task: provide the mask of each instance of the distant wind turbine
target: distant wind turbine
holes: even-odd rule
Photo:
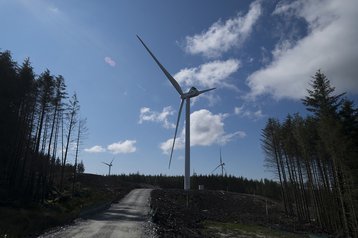
[[[191,87],[187,93],[184,93],[178,83],[170,74],[158,60],[145,44],[137,34],[137,37],[157,64],[163,72],[180,95],[181,99],[181,103],[179,108],[177,121],[176,126],[173,143],[170,156],[169,165],[169,169],[170,167],[173,153],[177,132],[184,101],[186,101],[186,115],[185,119],[186,123],[185,136],[185,167],[184,186],[184,190],[190,190],[190,98],[198,96],[201,94],[216,89],[214,88],[198,91],[195,87]]]
[[[111,168],[113,164],[112,164],[114,159],[114,157],[111,162],[109,164],[105,162],[101,162],[104,164],[108,166],[109,170],[108,176],[110,176],[111,170]]]
[[[222,160],[221,148],[220,150],[220,163],[211,173],[215,172],[217,168],[218,169],[220,167],[221,167],[222,175],[223,178],[224,174],[224,170],[226,174],[226,171],[224,167],[225,166],[225,162],[224,164]]]

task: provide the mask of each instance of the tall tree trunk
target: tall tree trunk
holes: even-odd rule
[[[61,192],[63,189],[63,182],[65,169],[67,158],[70,141],[71,137],[71,133],[72,133],[76,123],[77,115],[79,108],[78,102],[76,94],[75,93],[72,97],[71,101],[70,99],[69,118],[68,131],[66,141],[66,145],[65,150],[62,167],[61,170],[61,175],[60,186]]]
[[[79,120],[78,127],[77,139],[76,144],[75,161],[73,175],[72,191],[72,195],[74,195],[75,191],[75,186],[77,174],[77,163],[79,148],[81,132],[82,127],[81,124],[81,120]]]

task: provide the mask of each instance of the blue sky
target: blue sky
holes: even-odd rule
[[[170,73],[177,79],[184,91],[193,86],[201,90],[213,87],[217,89],[192,101],[191,128],[192,145],[191,170],[203,174],[210,173],[219,163],[219,149],[222,148],[222,156],[229,174],[251,178],[273,178],[272,174],[264,169],[264,156],[260,143],[260,134],[268,117],[284,118],[289,113],[306,113],[300,101],[305,94],[311,77],[320,68],[340,93],[346,91],[349,98],[357,102],[358,80],[358,30],[356,26],[358,15],[358,2],[351,0],[342,2],[337,0],[277,1],[188,1],[160,1],[112,1],[0,0],[0,50],[11,50],[15,60],[20,63],[29,56],[37,75],[47,68],[55,75],[61,74],[65,78],[69,93],[77,92],[81,107],[81,116],[87,118],[88,135],[82,146],[80,158],[84,161],[87,173],[107,174],[108,168],[100,162],[108,162],[115,157],[112,173],[132,173],[181,175],[184,170],[183,119],[180,124],[178,140],[170,171],[168,167],[170,140],[173,136],[180,99],[178,94],[137,39],[136,34],[140,36]]]

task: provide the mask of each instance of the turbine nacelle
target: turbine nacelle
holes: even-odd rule
[[[108,176],[109,174],[110,176],[111,168],[113,166],[112,162],[113,164],[114,157],[110,163],[102,162],[104,164],[108,166],[109,170]]]
[[[202,90],[200,91],[195,88],[196,87],[191,87],[189,91],[187,93],[179,94],[181,95],[181,99],[183,99],[192,98],[200,95],[201,94],[215,89],[216,88],[205,89],[207,90]]]
[[[222,176],[224,176],[224,170],[226,175],[226,169],[224,168],[225,164],[222,160],[221,149],[220,147],[220,161],[219,165],[210,173],[214,173],[220,166],[221,168]]]
[[[196,87],[191,87],[189,91],[186,93],[185,93],[182,95],[181,96],[182,99],[190,98],[195,97],[199,95],[200,95],[200,91],[195,88]]]

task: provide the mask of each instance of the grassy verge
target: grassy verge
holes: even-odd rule
[[[0,237],[35,237],[52,228],[65,225],[71,223],[75,219],[81,217],[86,217],[105,208],[111,203],[120,199],[136,186],[132,184],[121,183],[120,181],[113,181],[109,178],[101,176],[90,175],[84,176],[83,180],[78,184],[78,188],[75,194],[70,193],[72,187],[69,187],[62,193],[47,200],[42,204],[37,203],[23,205],[21,202],[14,202],[5,206],[0,206]]]
[[[298,234],[282,231],[271,229],[270,228],[257,225],[250,224],[230,223],[226,223],[210,221],[203,222],[204,228],[202,232],[205,235],[209,237],[248,237],[259,238],[263,237],[268,238],[307,238],[310,236],[303,234]]]
[[[65,201],[46,201],[43,205],[36,204],[25,207],[0,207],[0,237],[33,237],[39,234],[49,228],[63,225],[71,222],[80,216],[81,212],[104,203],[110,203],[114,198],[111,194],[99,193],[95,191],[85,191],[86,195],[84,197],[82,192],[75,196],[66,198]]]
[[[53,211],[52,209],[48,209],[39,207],[29,208],[8,208],[0,208],[0,222],[1,220],[0,229],[0,237],[32,237],[44,230],[50,227],[61,225],[66,223],[72,220],[75,216],[75,212],[69,212]]]

